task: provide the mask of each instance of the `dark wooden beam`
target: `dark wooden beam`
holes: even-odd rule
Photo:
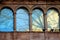
[[[51,2],[60,1],[60,0],[0,0],[0,4],[2,2],[7,2],[5,1],[13,2],[11,1],[16,2],[26,2],[24,1],[29,2],[33,2],[33,1],[37,2],[42,1],[47,2]]]

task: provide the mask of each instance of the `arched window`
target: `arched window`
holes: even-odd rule
[[[7,8],[3,8],[0,12],[0,31],[3,32],[9,32],[13,31],[13,11],[11,9]]]
[[[48,27],[48,31],[52,31],[55,32],[60,30],[58,30],[59,28],[59,20],[58,11],[54,9],[49,9],[47,12],[47,21]]]
[[[29,18],[28,11],[26,9],[22,8],[21,8],[17,10],[16,13],[16,30],[21,32],[25,31],[29,31]]]
[[[38,31],[43,32],[44,26],[44,20],[43,15],[43,11],[39,9],[34,9],[32,13],[32,30],[34,31]]]

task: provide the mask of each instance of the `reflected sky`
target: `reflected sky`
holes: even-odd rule
[[[19,31],[23,32],[24,31],[29,31],[29,18],[28,11],[24,9],[18,9],[16,12],[16,30]]]
[[[37,9],[35,9],[34,11],[33,9],[32,16],[32,27],[33,31],[44,31],[41,29],[44,29],[44,25],[43,21],[44,23],[43,18],[43,12],[41,10]]]
[[[49,9],[47,13],[47,17],[48,27],[48,31],[52,29],[59,29],[59,25],[58,22],[59,24],[59,19],[58,12],[56,10],[52,9],[50,11]]]
[[[3,32],[9,32],[13,31],[13,14],[12,10],[8,9],[9,8],[5,8],[1,10],[0,15],[0,31]]]

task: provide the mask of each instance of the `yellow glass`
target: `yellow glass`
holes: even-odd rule
[[[56,10],[52,9],[50,9],[49,11],[48,9],[47,16],[47,20],[48,28],[48,32],[52,31],[55,32],[59,32],[59,19],[58,12]]]

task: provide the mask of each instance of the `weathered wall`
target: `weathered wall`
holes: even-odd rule
[[[15,23],[14,21],[14,29],[15,29],[13,33],[1,33],[0,31],[0,40],[60,40],[60,32],[54,32],[56,33],[50,32],[46,32],[48,31],[44,32],[39,33],[41,32],[16,32]],[[44,12],[45,15],[47,11],[50,7],[54,7],[58,9],[60,13],[60,2],[59,1],[55,2],[46,2],[42,1],[36,2],[13,2],[15,1],[11,2],[10,1],[8,2],[2,2],[0,5],[0,9],[6,6],[7,6],[13,9],[14,13],[14,18],[16,14],[16,9],[22,6],[27,8],[28,9],[30,14],[31,14],[32,13],[32,9],[34,9],[36,7],[42,8]],[[15,17],[14,20],[15,22]],[[30,16],[31,16],[32,15],[30,15]],[[45,20],[46,20],[46,19],[45,18]],[[46,23],[45,22],[45,24],[46,24]],[[46,25],[45,26],[46,28]]]

